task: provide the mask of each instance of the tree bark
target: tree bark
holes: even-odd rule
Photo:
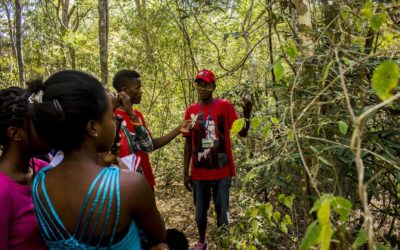
[[[99,18],[99,40],[100,58],[101,78],[103,85],[107,85],[108,83],[108,1],[106,0],[99,0],[98,4]]]
[[[308,0],[292,0],[295,7],[296,13],[296,24],[302,44],[302,47],[303,55],[307,58],[313,55],[314,53],[314,44],[312,38],[312,33],[311,35],[312,27],[311,19],[310,6]]]
[[[15,0],[15,16],[16,36],[16,52],[17,56],[18,68],[19,81],[21,88],[25,88],[25,79],[24,64],[23,59],[22,38],[22,8],[23,8],[20,0]]]

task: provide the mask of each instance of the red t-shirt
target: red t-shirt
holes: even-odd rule
[[[235,165],[233,160],[230,136],[230,130],[234,121],[239,118],[238,114],[231,103],[228,100],[216,98],[211,103],[204,105],[197,103],[193,104],[185,111],[185,120],[190,119],[196,123],[189,133],[183,136],[191,136],[192,140],[191,171],[191,176],[193,180],[214,180],[236,175]]]
[[[155,187],[155,180],[153,172],[151,166],[148,154],[147,152],[135,152],[136,156],[140,157],[141,161],[140,165],[143,171],[143,174],[150,186]],[[129,145],[128,141],[121,129],[120,132],[120,146],[119,157],[124,157],[128,155],[132,154]],[[124,125],[130,132],[134,133],[135,131],[134,127],[131,122],[129,115],[124,111],[118,108],[114,112],[115,116],[120,115],[123,119],[122,125]],[[138,117],[138,119],[142,122],[143,126],[147,129],[147,127],[143,116],[141,112],[137,110],[133,109],[133,114]]]

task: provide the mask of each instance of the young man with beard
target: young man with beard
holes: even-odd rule
[[[199,236],[199,240],[194,248],[197,250],[202,250],[207,248],[206,234],[207,224],[207,213],[212,196],[217,216],[217,226],[229,225],[229,192],[231,185],[231,178],[237,174],[232,156],[232,151],[230,137],[230,130],[234,121],[238,119],[239,117],[232,104],[227,100],[213,97],[213,93],[216,87],[216,79],[214,74],[210,70],[204,69],[197,74],[195,80],[199,101],[186,109],[185,116],[185,120],[192,119],[192,130],[184,135],[186,139],[184,151],[184,185],[188,190],[193,192],[193,196],[195,207],[195,218],[197,225]],[[252,103],[246,99],[242,105],[243,109],[243,114],[246,121],[245,127],[238,134],[243,137],[246,136],[250,125],[249,119],[251,113]],[[189,165],[191,165],[191,170],[189,175]]]
[[[133,70],[121,70],[115,74],[113,81],[113,86],[119,94],[119,98],[130,98],[131,104],[140,104],[142,97],[142,84],[140,74]],[[114,113],[116,116],[120,114],[123,119],[122,128],[123,133],[135,133],[135,129],[142,125],[147,129],[146,123],[142,113],[138,110],[133,108],[129,110],[123,106],[121,101],[121,106],[116,109]],[[153,146],[153,151],[166,145],[183,131],[185,131],[186,124],[183,124],[178,126],[166,135],[156,138],[152,138]],[[144,176],[148,182],[154,189],[155,181],[149,158],[148,153],[144,152],[136,152],[136,156],[140,157],[141,161],[140,165]],[[122,135],[120,143],[119,157],[123,157],[133,153],[129,144],[129,140],[125,140],[126,136]],[[125,103],[130,100],[124,100]]]

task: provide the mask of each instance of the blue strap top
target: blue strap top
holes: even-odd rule
[[[110,249],[114,250],[125,249],[141,249],[139,235],[139,231],[134,221],[132,221],[126,234],[121,240],[114,244],[120,214],[120,187],[119,178],[120,172],[118,167],[114,166],[103,168],[93,181],[86,195],[84,203],[78,219],[77,225],[73,234],[67,230],[57,213],[52,203],[46,190],[45,183],[46,172],[52,167],[48,166],[39,172],[34,181],[32,188],[33,200],[35,208],[35,212],[38,219],[40,231],[45,242],[50,249]],[[100,230],[101,232],[100,237],[96,237],[97,242],[91,241],[98,226],[100,217],[103,212],[105,208],[105,221]],[[105,233],[109,226],[112,226],[111,236],[108,239],[108,243],[104,239]],[[113,200],[116,199],[115,214],[112,214]],[[114,224],[110,225],[110,216],[115,218]],[[39,196],[39,186],[41,190],[43,199]]]

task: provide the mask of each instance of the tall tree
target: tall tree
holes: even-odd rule
[[[105,85],[109,84],[108,83],[108,1],[106,0],[99,0],[98,4],[99,18],[99,37],[100,59],[101,75],[102,83]]]
[[[20,0],[15,0],[15,19],[16,39],[16,50],[18,66],[18,70],[19,80],[20,86],[24,88],[25,86],[25,78],[24,63],[23,59],[22,38],[22,8],[23,8]]]

